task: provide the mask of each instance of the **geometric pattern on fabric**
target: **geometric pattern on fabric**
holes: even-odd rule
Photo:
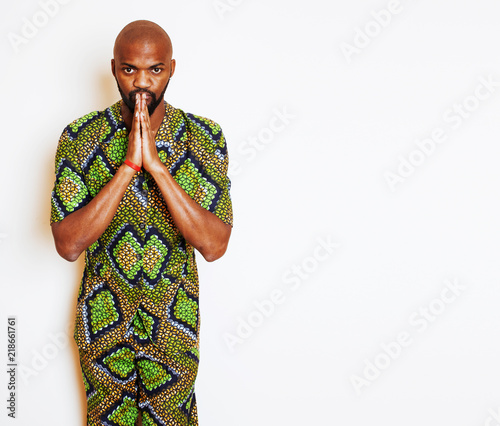
[[[200,171],[201,168],[199,163],[194,156],[192,157],[185,157],[175,165],[171,172],[172,175],[177,182],[191,198],[198,202],[203,208],[207,209],[211,206],[212,202],[220,197],[221,191],[209,176],[203,176]]]
[[[131,334],[133,334],[136,341],[142,343],[146,343],[152,339],[152,342],[156,342],[157,338],[159,325],[159,321],[158,317],[151,313],[147,311],[145,307],[142,306],[138,308],[136,313],[133,319],[125,336],[127,337]]]
[[[147,306],[147,314],[154,320],[144,316],[143,326],[152,333],[151,338],[159,348],[168,353],[182,352],[198,344],[199,331],[198,306],[199,284],[194,247],[186,241],[176,226],[157,184],[148,172],[142,169],[132,177],[109,225],[96,242],[87,249],[85,255],[86,266],[78,295],[74,336],[78,347],[83,350],[96,350],[114,347],[128,331],[124,324],[131,324],[140,306]],[[123,163],[128,149],[129,135],[122,113],[123,101],[119,101],[104,110],[90,113],[69,124],[61,135],[57,149],[55,163],[56,177],[52,194],[51,223],[59,222],[91,201],[114,176]],[[155,143],[159,159],[184,191],[197,203],[231,226],[233,222],[228,165],[227,145],[220,126],[212,120],[182,111],[164,101],[165,114],[155,137]],[[110,292],[97,297],[97,288],[102,285]],[[182,292],[176,290],[181,280],[185,282]],[[136,333],[145,337],[137,323]]]
[[[108,246],[106,250],[110,263],[122,280],[132,286],[136,284],[142,276],[141,268],[142,264],[143,249],[140,242],[141,238],[133,227],[129,225],[125,225],[117,231]]]
[[[119,325],[122,320],[121,310],[117,298],[108,288],[104,288],[104,284],[101,284],[98,288],[94,289],[90,295],[86,300],[84,304],[84,314],[85,334],[88,340],[94,340]]]
[[[57,169],[57,174],[56,191],[57,197],[56,202],[57,210],[60,211],[64,209],[69,212],[73,212],[90,201],[90,195],[87,187],[78,173],[75,173],[73,164],[67,159],[62,159]]]
[[[142,386],[142,390],[148,395],[153,395],[161,391],[170,387],[177,382],[179,378],[179,374],[165,364],[161,364],[160,361],[145,355],[137,357],[137,368],[139,372],[139,382]]]
[[[85,372],[82,371],[82,376],[85,390],[86,394],[86,398],[89,399],[93,397],[96,392],[96,388],[93,385],[87,378],[85,375]]]
[[[88,180],[91,184],[89,186],[90,196],[95,197],[105,184],[111,180],[113,176],[113,167],[100,147],[99,145],[89,158],[88,163],[83,163],[82,168],[83,172],[88,176]]]
[[[147,171],[142,170],[133,176],[106,230],[85,252],[85,268],[77,298],[74,337],[80,353],[83,380],[87,397],[88,425],[133,425],[138,413],[143,413],[143,425],[198,426],[194,385],[198,367],[199,327],[199,284],[194,247],[185,240],[175,223],[156,182]],[[51,224],[64,220],[67,216],[88,205],[114,176],[123,163],[128,149],[129,137],[122,113],[123,101],[118,101],[107,109],[90,113],[69,124],[61,134],[55,158],[55,179],[51,199]],[[165,114],[155,138],[158,157],[174,179],[193,200],[228,225],[233,226],[227,146],[221,127],[212,120],[184,112],[164,102]]]
[[[141,236],[131,225],[124,225],[113,237],[106,250],[110,264],[114,267],[115,272],[120,276],[122,280],[132,286],[137,285],[139,281],[153,289],[163,276],[161,272],[165,270],[168,262],[168,255],[171,250],[170,245],[166,239],[155,229],[150,229],[146,231],[145,236]]]
[[[145,241],[142,262],[144,284],[148,285],[151,289],[155,287],[159,280],[163,278],[162,272],[166,269],[169,258],[168,256],[172,251],[169,242],[158,231],[153,228],[147,230],[145,237]]]
[[[108,425],[135,425],[138,416],[142,417],[142,426],[198,426],[198,418],[195,393],[195,383],[199,363],[191,356],[198,353],[196,349],[183,353],[177,353],[170,356],[161,351],[150,341],[143,343],[139,342],[133,333],[128,333],[126,338],[114,347],[101,353],[80,350],[80,361],[84,380],[94,391],[87,396],[87,426]]]
[[[142,410],[142,425],[145,426],[167,426],[159,417],[154,410],[149,406],[145,406]]]
[[[129,393],[125,393],[122,398],[118,401],[106,412],[101,417],[102,424],[108,426],[134,426],[136,422],[139,412],[135,399],[135,395]]]
[[[197,364],[199,363],[199,352],[197,348],[192,348],[192,349],[186,352],[185,353],[186,356],[191,359]]]
[[[199,317],[198,313],[199,309],[198,304],[198,298],[191,295],[180,285],[174,298],[167,308],[168,320],[173,326],[196,339],[196,331],[198,327]]]
[[[128,344],[121,344],[123,345],[118,345],[108,351],[109,352],[98,358],[97,357],[96,363],[101,369],[119,383],[124,384],[131,380],[135,379],[136,375],[134,361],[134,350],[132,346]]]
[[[196,401],[195,402],[194,385],[193,387],[185,400],[180,403],[179,408],[187,417],[191,411],[192,406],[194,405]]]

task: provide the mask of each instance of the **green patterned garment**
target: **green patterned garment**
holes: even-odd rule
[[[81,351],[103,352],[110,349],[133,329],[137,339],[154,343],[158,349],[167,354],[181,353],[199,347],[199,287],[194,248],[186,242],[174,223],[157,185],[148,172],[135,173],[109,226],[99,239],[86,250],[86,262],[77,302],[77,313],[74,338]],[[60,139],[56,155],[56,179],[52,194],[51,223],[60,221],[73,212],[83,207],[108,183],[125,159],[128,142],[128,134],[121,113],[121,100],[103,111],[91,113],[75,121],[66,127]],[[233,221],[229,179],[227,175],[228,161],[226,142],[219,125],[211,120],[184,112],[165,102],[166,114],[156,136],[158,155],[176,181],[193,200],[231,226]],[[141,315],[143,327],[132,327],[137,312]]]

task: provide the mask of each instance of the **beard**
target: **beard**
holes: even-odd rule
[[[136,100],[136,96],[140,93],[146,93],[150,95],[151,99],[151,103],[147,106],[150,117],[154,112],[158,106],[163,100],[164,94],[167,88],[170,81],[170,77],[167,82],[159,97],[157,98],[155,93],[147,89],[137,89],[129,92],[128,96],[123,92],[116,78],[115,78],[118,88],[120,94],[124,103],[133,115],[135,108]]]

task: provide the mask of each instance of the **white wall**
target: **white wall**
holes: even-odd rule
[[[171,34],[178,66],[166,96],[170,104],[220,122],[229,144],[235,223],[229,249],[221,260],[206,265],[199,256],[201,280],[201,362],[196,386],[201,426],[294,425],[475,426],[499,424],[500,229],[499,224],[500,93],[499,4],[496,0],[411,0],[335,1],[259,0],[123,1],[67,0],[26,43],[15,45],[12,34],[23,37],[24,19],[44,24],[43,8],[37,0],[3,3],[2,15],[1,119],[0,322],[3,371],[7,371],[7,315],[17,315],[19,364],[16,425],[84,425],[84,395],[72,332],[76,294],[83,264],[68,264],[55,253],[49,226],[49,205],[55,148],[61,131],[71,120],[119,100],[109,64],[114,38],[123,26],[134,19],[152,19]],[[0,380],[2,402],[7,398],[7,375]],[[0,424],[8,424],[5,407],[1,409]],[[270,311],[265,319],[256,306],[260,304]],[[387,175],[399,181],[391,190]],[[260,324],[246,330],[241,321]],[[227,343],[230,336],[240,339],[232,346]]]

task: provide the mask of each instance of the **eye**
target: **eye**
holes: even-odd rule
[[[162,68],[153,68],[152,70],[153,74],[158,74],[162,72]]]
[[[124,67],[123,70],[125,74],[131,74],[133,71],[133,69],[129,67]]]

